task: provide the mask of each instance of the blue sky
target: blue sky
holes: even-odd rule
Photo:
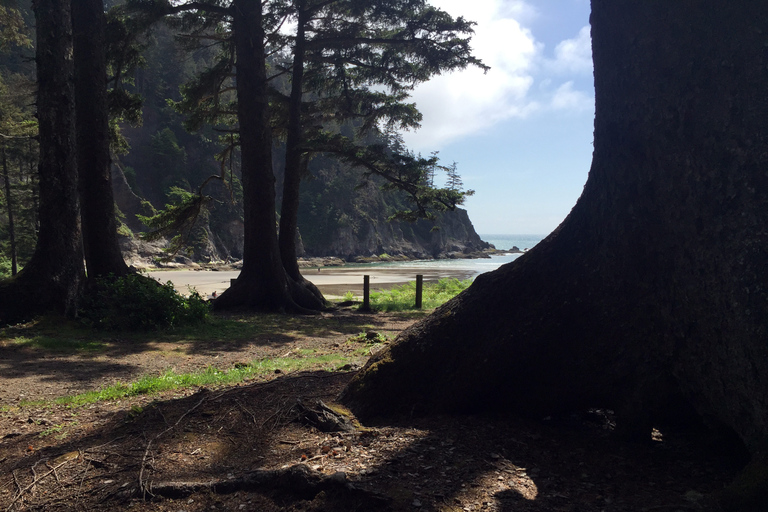
[[[426,154],[437,150],[443,163],[457,162],[465,188],[476,190],[465,206],[478,233],[489,234],[548,234],[565,218],[581,193],[591,163],[593,134],[594,92],[589,31],[589,0],[430,0],[433,4],[451,13],[477,22],[472,43],[475,54],[493,68],[486,74],[473,69],[438,77],[416,89],[413,98],[424,117],[421,130],[404,133],[406,143],[412,150]]]

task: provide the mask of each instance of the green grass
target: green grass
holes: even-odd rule
[[[384,291],[370,293],[371,308],[377,311],[403,311],[415,308],[416,282],[410,282]],[[454,278],[442,278],[436,284],[424,284],[422,298],[422,309],[434,309],[446,302],[471,285],[472,280],[461,280]]]
[[[100,351],[106,347],[105,343],[90,339],[71,339],[54,337],[47,335],[41,335],[32,337],[20,336],[11,339],[14,344],[28,347],[53,351],[70,352],[87,352]]]
[[[117,400],[142,395],[151,395],[167,391],[192,387],[229,385],[252,379],[263,375],[272,374],[279,370],[284,373],[308,369],[312,369],[334,371],[351,359],[338,354],[316,354],[310,350],[303,350],[294,358],[285,357],[260,359],[247,364],[238,364],[233,368],[224,370],[213,367],[209,367],[200,372],[180,374],[170,369],[157,376],[145,376],[130,384],[119,383],[99,390],[55,399],[54,402],[61,405],[76,407],[102,401]]]

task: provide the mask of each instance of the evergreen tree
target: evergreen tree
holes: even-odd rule
[[[425,184],[424,175],[434,169],[437,161],[418,158],[406,151],[397,137],[384,138],[384,145],[359,144],[362,140],[379,126],[406,128],[417,128],[420,115],[413,105],[406,103],[408,90],[436,74],[470,65],[484,66],[471,55],[468,36],[472,31],[472,23],[460,18],[456,20],[422,0],[359,2],[296,0],[292,3],[298,28],[292,39],[291,88],[288,104],[285,169],[280,220],[280,249],[284,267],[293,280],[304,281],[297,264],[296,243],[301,178],[306,174],[306,161],[313,153],[326,152],[383,177],[393,186],[409,193],[419,211],[425,216],[427,207],[453,207],[464,199],[457,193],[450,204],[433,200],[436,196]],[[323,127],[330,121],[356,127],[354,137],[327,133]]]
[[[40,0],[34,4],[37,34],[36,57],[38,85],[37,110],[40,149],[39,178],[40,201],[39,206],[40,229],[35,251],[30,261],[16,277],[0,284],[0,323],[7,323],[42,311],[53,310],[75,316],[84,273],[81,232],[80,228],[75,141],[75,114],[72,54],[72,37],[69,0]]]
[[[76,140],[81,213],[85,259],[89,277],[113,275],[120,276],[128,273],[128,268],[123,259],[117,236],[117,224],[111,178],[109,114],[107,91],[107,68],[105,34],[106,21],[103,0],[74,0],[72,4],[72,20],[73,28],[77,140]]]
[[[402,11],[403,2],[264,2],[259,13],[243,6],[251,16],[249,24],[258,18],[263,26],[256,28],[243,23],[242,12],[235,3],[215,1],[174,4],[165,1],[133,0],[130,4],[149,18],[178,15],[169,19],[192,39],[218,42],[222,49],[218,62],[186,87],[180,107],[193,111],[187,126],[199,127],[206,123],[225,123],[237,113],[237,130],[240,147],[244,198],[245,242],[243,273],[233,287],[216,301],[216,308],[243,306],[276,309],[320,309],[325,304],[321,294],[298,272],[294,240],[296,236],[300,179],[310,154],[325,151],[384,176],[394,185],[410,188],[409,193],[424,202],[440,195],[414,192],[424,186],[425,166],[434,166],[435,161],[418,158],[406,152],[396,152],[392,146],[358,146],[352,139],[324,134],[321,125],[334,117],[336,123],[358,119],[362,135],[382,124],[416,126],[419,112],[404,102],[407,89],[438,72],[480,62],[470,56],[467,38],[458,37],[471,31],[471,23],[453,19],[422,1],[410,0]],[[286,168],[282,200],[280,249],[272,249],[275,214],[265,211],[275,203],[271,156],[271,121],[278,119],[283,111],[286,140]],[[266,52],[274,53],[293,46],[293,62],[283,69],[273,63],[276,70],[270,78],[267,73]],[[281,76],[292,75],[290,97],[270,100],[268,81],[279,82]],[[279,30],[288,18],[298,22],[296,37],[291,37]],[[442,205],[454,206],[462,193],[442,194]],[[310,109],[304,100],[308,92],[319,98]],[[270,277],[253,278],[253,267],[268,273]],[[391,93],[372,92],[370,88],[383,84]],[[262,51],[259,62],[250,62],[256,47]],[[312,138],[303,134],[311,120]],[[274,259],[280,260],[283,270],[273,269]],[[246,32],[249,46],[239,46]],[[274,275],[285,275],[287,286]],[[254,120],[265,123],[258,130]],[[237,79],[232,82],[233,65]],[[310,71],[305,80],[305,65]],[[403,11],[410,15],[403,21]]]

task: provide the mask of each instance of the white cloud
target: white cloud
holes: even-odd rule
[[[576,38],[561,41],[555,48],[555,60],[549,61],[548,65],[556,72],[561,73],[591,73],[593,68],[590,26],[585,26],[580,31]]]
[[[560,86],[555,92],[551,100],[550,105],[553,109],[560,110],[568,110],[585,111],[594,108],[594,98],[582,91],[574,90],[573,81],[568,81]]]
[[[460,15],[477,22],[476,31],[471,43],[475,55],[492,68],[486,73],[474,68],[437,77],[417,88],[413,94],[413,99],[424,115],[421,130],[405,133],[405,139],[409,146],[418,151],[430,151],[457,137],[482,130],[511,117],[524,117],[538,108],[538,103],[528,98],[528,93],[534,82],[532,74],[534,62],[541,50],[530,31],[524,28],[514,16],[533,16],[535,11],[524,1],[482,0],[471,2],[464,0],[438,0],[430,2],[455,16]]]
[[[422,127],[417,131],[404,133],[404,139],[410,148],[422,153],[440,149],[453,140],[483,131],[511,118],[525,118],[543,110],[573,110],[582,112],[593,107],[594,102],[591,93],[580,92],[574,84],[581,84],[584,80],[572,80],[592,73],[590,26],[583,27],[575,38],[563,40],[554,48],[553,57],[547,58],[544,53],[544,47],[526,26],[540,14],[529,0],[431,0],[432,4],[455,16],[462,16],[477,23],[471,44],[475,55],[492,68],[486,74],[475,68],[437,77],[415,89],[412,96],[423,116]],[[552,82],[561,84],[554,90]]]

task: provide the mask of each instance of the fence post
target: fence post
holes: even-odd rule
[[[362,308],[365,311],[370,311],[370,275],[364,275],[363,305]]]
[[[423,275],[418,274],[420,275],[416,275],[416,286],[415,309],[422,309],[423,281]]]

